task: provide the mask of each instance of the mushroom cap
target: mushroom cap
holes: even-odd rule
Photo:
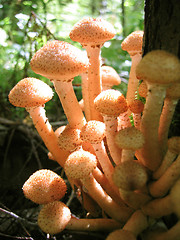
[[[133,161],[127,161],[123,162],[119,165],[116,166],[112,177],[113,177],[113,180],[117,187],[121,188],[125,190],[137,190],[142,188],[146,183],[148,179],[148,177],[146,169],[140,163],[135,160],[131,160]]]
[[[145,55],[141,60],[137,66],[136,69],[136,75],[138,79],[142,79],[146,81],[151,83],[162,84],[168,84],[178,82],[180,82],[180,62],[178,58],[174,55],[166,51],[162,50],[153,50]]]
[[[172,137],[168,139],[168,149],[172,152],[176,154],[179,154],[180,152],[180,137],[178,136],[174,137]]]
[[[49,234],[55,234],[59,233],[64,230],[66,226],[69,222],[71,218],[71,213],[69,208],[62,202],[58,201],[55,201],[44,205],[43,206],[39,213],[38,218],[38,224],[42,231]]]
[[[119,75],[114,68],[113,68],[109,66],[102,66],[101,68],[102,84],[104,86],[108,85],[109,86],[119,85],[121,83],[121,79]]]
[[[60,200],[65,194],[67,190],[67,187],[65,182],[59,175],[54,172],[50,170],[45,169],[41,169],[32,174],[26,182],[24,183],[23,188],[23,192],[25,196],[25,197],[38,204],[44,204],[58,200]]]
[[[82,140],[85,141],[92,143],[90,144],[96,143],[100,143],[103,139],[105,136],[105,124],[102,122],[94,120],[91,120],[86,123],[81,130],[81,134],[80,135]]]
[[[119,240],[117,239],[122,240],[136,240],[136,237],[129,231],[121,229],[118,229],[112,232],[107,236],[106,240]]]
[[[50,41],[46,43],[43,47],[38,50],[32,58],[30,63],[31,67],[34,72],[50,79],[52,79],[64,81],[68,81],[78,75],[84,72],[88,69],[88,60],[87,56],[84,52],[70,44],[66,42],[55,40],[54,41]]]
[[[115,36],[115,30],[113,26],[108,22],[105,20],[101,18],[97,18],[85,17],[84,18],[75,24],[72,29],[69,36],[74,41],[80,42],[82,44],[90,44],[95,45],[93,44],[103,43],[111,39]]]
[[[175,83],[173,84],[167,88],[166,95],[166,97],[171,99],[178,100],[180,97],[180,83]]]
[[[96,156],[92,154],[87,151],[80,149],[70,154],[67,159],[64,166],[64,169],[68,177],[72,178],[73,179],[82,179],[88,177],[93,171],[96,168],[97,164]]]
[[[142,101],[138,99],[134,99],[134,100],[128,103],[128,107],[132,113],[138,114],[139,113],[143,112],[144,106],[143,102]]]
[[[58,143],[61,149],[63,149],[67,151],[72,151],[74,150],[82,144],[82,141],[80,137],[80,130],[78,129],[71,128],[68,124],[63,131],[62,131],[58,137]]]
[[[9,99],[10,103],[17,107],[34,107],[42,105],[51,100],[53,96],[53,92],[52,90],[47,84],[40,80],[35,78],[24,78],[16,84],[9,94]]]
[[[139,52],[141,53],[142,51],[143,36],[144,32],[139,30],[140,31],[135,31],[133,32],[125,38],[121,44],[121,45],[122,50],[129,52],[129,53],[134,52],[134,53]]]
[[[95,98],[94,103],[96,110],[100,112],[102,115],[113,116],[117,117],[118,116],[122,113],[127,111],[128,107],[127,108],[127,103],[125,98],[120,92],[120,91],[112,89],[107,90],[103,91]]]
[[[137,127],[131,126],[133,127],[128,127],[124,129],[118,131],[115,137],[115,142],[119,148],[124,149],[136,150],[142,148],[145,142],[144,136],[141,131],[136,128]]]

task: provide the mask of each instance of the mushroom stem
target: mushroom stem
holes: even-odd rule
[[[94,104],[94,99],[99,95],[102,90],[102,84],[100,72],[100,55],[101,45],[92,47],[88,45],[85,46],[89,60],[88,79],[88,84],[89,100],[90,112],[90,116],[91,120],[98,120],[102,121],[102,117],[100,113],[95,109]]]
[[[173,116],[178,100],[178,99],[165,98],[164,103],[163,109],[162,112],[160,119],[158,132],[159,138],[159,143],[162,149],[163,156],[166,153],[167,149],[168,136],[170,124],[171,124]]]
[[[177,158],[165,172],[158,180],[151,183],[150,182],[149,188],[150,192],[153,197],[161,197],[165,195],[170,189],[174,184],[180,176],[180,156],[179,154]]]
[[[66,224],[66,229],[76,231],[102,231],[109,232],[122,227],[122,225],[121,223],[116,221],[112,219],[106,219],[102,218],[94,219],[81,219],[71,218],[71,219],[67,225]]]
[[[147,83],[148,87],[148,94],[146,100],[146,102],[143,113],[140,130],[141,130],[145,138],[145,143],[143,147],[139,152],[140,152],[141,158],[142,163],[146,166],[151,170],[156,170],[159,166],[162,160],[162,159],[158,138],[158,133],[159,121],[162,108],[166,92],[166,89],[164,85],[162,86],[158,84],[153,84]]]
[[[149,220],[147,216],[145,216],[143,212],[140,210],[138,210],[134,212],[128,220],[124,226],[123,229],[124,230],[132,232],[136,237],[143,231],[151,224],[151,220]]]
[[[55,134],[46,116],[45,110],[43,106],[37,106],[39,107],[27,108],[26,107],[27,113],[28,111],[38,132],[49,151],[50,151],[57,162],[63,167],[66,159],[68,155],[68,152],[63,150],[59,148],[57,136]]]
[[[64,82],[56,80],[52,80],[53,84],[62,104],[64,111],[68,120],[69,124],[72,128],[77,128],[81,129],[84,125],[85,123],[85,119],[82,111],[80,107],[73,89],[72,82],[71,84],[72,80],[71,78],[69,81]]]
[[[169,215],[173,212],[173,208],[171,200],[170,195],[167,195],[166,197],[153,200],[142,206],[142,210],[144,214],[149,216],[153,218],[162,218],[160,217],[165,216]]]
[[[84,111],[86,119],[88,122],[90,119],[90,111],[89,100],[88,85],[88,73],[82,73],[81,75],[81,79],[82,93],[83,99]]]
[[[89,177],[81,179],[82,182],[84,186],[87,190],[89,194],[102,208],[107,214],[115,220],[118,221],[122,222],[126,222],[129,217],[132,213],[132,211],[130,208],[122,206],[119,206],[102,188],[100,184],[91,176],[89,176]]]

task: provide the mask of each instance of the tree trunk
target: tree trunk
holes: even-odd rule
[[[144,55],[151,50],[160,49],[166,50],[174,54],[180,58],[180,0],[145,0],[145,21],[144,26],[145,24],[144,33]]]

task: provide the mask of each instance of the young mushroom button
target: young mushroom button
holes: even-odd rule
[[[97,18],[85,17],[80,21],[76,23],[70,33],[70,38],[74,41],[76,41],[82,44],[82,46],[86,49],[88,57],[89,57],[89,63],[90,63],[88,71],[88,82],[89,100],[90,112],[91,116],[90,120],[103,120],[100,118],[102,118],[100,114],[95,110],[94,105],[94,100],[97,95],[101,92],[102,85],[100,73],[100,50],[104,43],[109,40],[113,38],[115,35],[115,30],[113,26],[108,22],[104,20],[101,18]]]
[[[31,60],[30,64],[33,71],[37,73],[50,79],[53,83],[56,91],[60,99],[65,113],[69,122],[69,125],[74,128],[81,128],[85,123],[85,119],[76,97],[73,89],[72,82],[73,78],[83,72],[87,71],[88,65],[88,59],[86,55],[82,51],[68,43],[61,41],[53,40],[55,41],[50,41],[37,51]]]

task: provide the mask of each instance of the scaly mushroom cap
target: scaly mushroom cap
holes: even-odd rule
[[[42,105],[51,100],[53,96],[53,92],[52,90],[47,84],[40,80],[35,78],[24,78],[16,84],[9,94],[9,99],[10,103],[17,107],[34,107]]]
[[[172,152],[176,154],[179,154],[180,152],[180,137],[178,136],[176,137],[172,137],[168,139],[168,149]]]
[[[145,55],[139,63],[136,68],[136,75],[138,79],[142,79],[149,82],[153,83],[162,84],[168,84],[178,82],[180,81],[180,62],[178,58],[174,55],[170,53],[163,50],[153,50]]]
[[[170,196],[174,211],[178,216],[179,219],[180,217],[180,179],[178,180],[177,181],[172,188],[170,192]]]
[[[80,135],[82,140],[85,141],[92,143],[90,144],[96,143],[100,143],[103,139],[105,136],[105,124],[102,122],[94,120],[91,120],[90,122],[89,120],[81,130],[81,134]]]
[[[135,31],[133,32],[125,38],[121,44],[121,46],[122,50],[126,51],[130,53],[133,52],[131,53],[137,54],[135,53],[140,52],[141,54],[142,50],[143,36],[144,32],[142,31]]]
[[[117,132],[116,136],[115,137],[115,142],[119,148],[123,149],[127,149],[136,150],[142,148],[145,142],[144,136],[141,131],[136,128],[133,125],[132,127],[128,127]]]
[[[69,155],[65,163],[64,167],[65,173],[66,171],[67,176],[73,179],[82,179],[88,177],[93,171],[96,168],[97,164],[96,156],[88,152],[81,149],[79,150],[78,150]]]
[[[54,41],[50,41],[37,51],[31,60],[30,64],[33,71],[36,73],[46,77],[50,79],[54,79],[64,81],[68,81],[78,75],[87,70],[88,66],[88,59],[86,55],[79,49],[66,42],[55,40]]]
[[[67,151],[72,151],[76,149],[76,148],[82,144],[82,141],[80,137],[80,130],[78,129],[71,128],[68,124],[63,131],[62,131],[58,137],[58,143],[61,149],[63,149]]]
[[[85,17],[74,25],[73,28],[70,33],[70,38],[74,41],[80,42],[82,44],[93,44],[91,45],[99,44],[103,43],[111,39],[115,36],[115,30],[113,26],[108,22],[101,18],[97,18]]]
[[[25,197],[38,204],[44,204],[55,201],[56,200],[60,200],[65,194],[67,190],[67,187],[65,181],[58,175],[54,172],[50,170],[45,169],[41,169],[32,174],[26,182],[24,183],[23,188],[23,192],[25,196]]]
[[[59,201],[54,201],[54,202],[43,205],[43,206],[39,213],[38,218],[38,224],[42,231],[48,234],[55,234],[59,233],[64,230],[71,218],[71,213],[69,208],[63,203]]]
[[[102,66],[101,68],[102,84],[104,86],[109,85],[107,86],[119,85],[121,83],[121,79],[117,72],[112,67],[108,66]]]
[[[118,229],[110,233],[106,239],[107,240],[136,240],[136,237],[129,231],[121,229]]]
[[[134,99],[134,100],[128,103],[128,107],[132,113],[138,114],[142,112],[143,112],[144,106],[144,105],[141,100],[137,99]]]
[[[142,81],[140,85],[139,84],[138,92],[140,96],[146,98],[147,96],[148,88],[147,90],[147,85],[145,81]]]
[[[173,84],[167,88],[166,95],[166,97],[171,99],[178,100],[180,97],[180,83],[175,83]]]
[[[113,180],[117,187],[121,188],[125,190],[137,190],[142,188],[146,183],[148,179],[148,177],[146,169],[140,164],[137,161],[133,160],[131,161],[126,161],[116,166],[113,175]]]
[[[94,103],[96,110],[100,112],[102,115],[113,116],[117,117],[118,116],[122,113],[127,111],[128,107],[127,108],[127,103],[125,98],[118,90],[108,89],[110,90],[103,91],[95,98]]]

